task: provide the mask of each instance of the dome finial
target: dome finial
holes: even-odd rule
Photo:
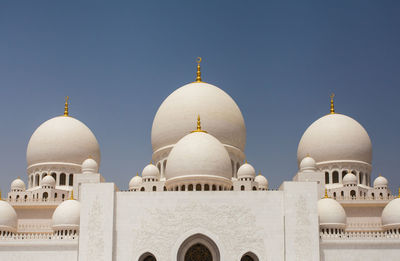
[[[202,60],[202,58],[201,57],[197,57],[196,61],[197,63],[197,73],[196,82],[202,82],[201,77],[201,71],[200,64]]]
[[[65,116],[69,116],[68,109],[68,104],[69,96],[66,96],[65,100],[64,115]]]
[[[194,132],[202,132],[207,133],[207,132],[201,129],[201,122],[200,115],[198,115],[197,120],[197,129],[193,131],[192,130],[192,134]]]
[[[0,200],[2,200],[1,193],[1,189],[0,192]]]
[[[71,191],[71,195],[70,200],[74,200],[73,191],[72,189]]]
[[[335,114],[334,103],[334,99],[335,95],[333,92],[330,97],[331,101],[330,99],[330,114]]]
[[[400,198],[400,188],[399,186],[398,194],[398,198]],[[1,198],[1,190],[0,192],[0,200]]]
[[[326,187],[325,190],[325,198],[328,198],[328,193]]]

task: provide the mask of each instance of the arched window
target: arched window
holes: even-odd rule
[[[73,186],[73,174],[69,174],[69,186]]]
[[[243,185],[241,185],[241,190],[244,191],[245,190],[245,186]]]
[[[247,252],[247,253],[243,255],[240,261],[259,261],[259,260],[255,254],[250,252]]]
[[[167,191],[167,189],[165,185],[163,188],[164,191]]]
[[[66,185],[66,174],[65,173],[61,173],[60,176],[60,183],[58,184],[62,185]]]
[[[195,234],[184,241],[178,251],[177,257],[176,261],[195,261],[199,260],[204,261],[220,261],[220,254],[218,249],[215,243],[211,239],[204,235],[200,234]]]
[[[62,200],[66,199],[65,198],[65,194],[62,194]]]
[[[254,185],[253,187],[253,191],[256,191],[257,189]]]
[[[342,173],[342,180],[344,178],[347,173],[348,175],[348,171],[347,170],[343,170]]]
[[[17,202],[20,196],[18,194],[16,197],[16,200]]]
[[[222,190],[222,186],[220,184],[219,189],[221,192]]]
[[[46,192],[44,192],[42,196],[43,199],[47,199],[48,197],[48,193]]]
[[[201,191],[201,184],[197,184],[196,187],[196,191]]]
[[[204,190],[207,191],[209,191],[209,184],[205,184],[204,186]]]
[[[51,173],[51,175],[57,183],[57,177],[56,173],[52,172],[54,173]]]
[[[335,170],[332,174],[332,182],[335,183],[339,183],[339,173],[336,171]]]
[[[36,174],[35,179],[35,185],[38,186],[39,186],[39,174]]]
[[[336,200],[336,192],[335,193],[334,191],[333,196]]]
[[[217,189],[216,185],[212,185],[212,190],[214,191],[218,190]]]
[[[350,196],[353,197],[357,196],[356,195],[356,191],[352,190],[350,192]]]
[[[193,191],[193,184],[189,184],[188,187],[188,191]]]
[[[145,188],[143,187],[141,187],[140,191],[145,191]]]
[[[57,198],[57,193],[55,193],[54,196],[54,198]]]
[[[25,202],[27,200],[28,196],[26,194],[24,197]]]
[[[341,191],[341,195],[343,198],[344,194],[344,191]]]
[[[329,172],[325,172],[325,184],[329,184]]]
[[[181,191],[185,191],[185,185],[182,185],[181,187]]]
[[[371,193],[372,199],[376,198],[375,197],[374,193]]]
[[[156,191],[156,186],[153,186],[152,189],[152,191]]]
[[[150,253],[147,252],[140,256],[139,261],[156,261],[156,259],[154,255]]]

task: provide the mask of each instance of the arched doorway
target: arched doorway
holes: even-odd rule
[[[157,261],[154,255],[150,253],[147,252],[140,256],[139,261]]]
[[[202,244],[198,243],[194,245],[193,245],[189,248],[185,254],[184,261],[212,261],[212,255],[209,249],[205,246]]]
[[[244,254],[240,260],[241,261],[259,261],[259,260],[256,255],[250,252],[246,252],[248,253]]]
[[[217,245],[208,237],[202,234],[195,234],[186,239],[182,244],[178,251],[177,256],[177,261],[220,261],[220,254]]]

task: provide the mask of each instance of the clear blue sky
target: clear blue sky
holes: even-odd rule
[[[115,182],[122,189],[126,189],[130,178],[150,160],[152,151],[150,137],[152,120],[161,102],[175,89],[195,79],[195,57],[203,56],[202,70],[203,80],[220,87],[232,96],[241,108],[247,127],[246,155],[250,162],[268,178],[272,188],[277,187],[285,180],[291,180],[297,169],[297,145],[305,129],[314,121],[329,112],[329,94],[335,92],[336,111],[353,117],[365,127],[373,141],[373,179],[380,173],[389,179],[391,189],[396,191],[400,181],[399,163],[400,159],[400,101],[400,1],[347,1],[76,1],[1,1],[0,6],[0,188],[8,193],[10,182],[19,175],[26,180],[26,147],[32,133],[43,121],[63,113],[64,96],[70,95],[70,113],[92,129],[100,143],[102,155],[101,172],[106,180]]]

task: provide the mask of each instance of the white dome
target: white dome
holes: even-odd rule
[[[352,185],[356,185],[357,183],[357,178],[353,173],[349,173],[345,175],[342,182],[344,186],[345,185],[352,184]]]
[[[75,229],[79,228],[80,220],[80,210],[81,206],[80,202],[79,202],[75,200],[66,200],[58,206],[54,212],[52,217],[53,227],[54,230],[59,230],[68,229],[72,228]]]
[[[179,180],[181,181],[185,179],[190,180],[197,179],[202,181],[209,180],[221,181],[227,184],[231,184],[232,170],[231,163],[228,152],[222,144],[216,138],[209,134],[202,132],[194,132],[185,136],[180,140],[178,142],[170,152],[169,159],[166,168],[166,177],[167,183],[171,184],[171,180]]]
[[[25,191],[26,187],[24,181],[22,180],[19,177],[16,179],[12,182],[10,188],[11,186],[11,191]]]
[[[381,176],[378,176],[374,181],[373,186],[374,184],[374,188],[379,187],[387,187],[388,185],[388,181],[385,177]]]
[[[138,175],[135,176],[130,180],[129,185],[129,190],[138,189],[141,187],[142,181],[142,177],[141,177]]]
[[[268,180],[262,175],[260,174],[255,177],[255,182],[259,183],[258,184],[258,188],[261,189],[268,189]]]
[[[254,169],[252,165],[251,165],[246,162],[246,163],[239,167],[241,168],[238,169],[237,176],[239,178],[254,178],[256,175],[255,169]]]
[[[314,158],[317,163],[335,161],[359,161],[365,163],[371,164],[372,160],[372,144],[367,132],[357,121],[347,116],[340,114],[329,114],[319,119],[309,126],[303,135],[298,146],[297,158],[299,163],[309,153]]]
[[[91,158],[87,158],[87,159],[83,161],[82,166],[82,173],[87,174],[94,173],[98,173],[98,166],[97,162],[93,159]]]
[[[382,224],[385,229],[400,228],[400,198],[397,198],[390,201],[383,210],[382,215]]]
[[[316,163],[314,159],[309,156],[305,156],[307,157],[303,158],[301,162],[299,167],[300,171],[305,172],[312,172],[316,171]]]
[[[38,127],[31,137],[27,149],[27,160],[28,168],[35,164],[52,163],[67,163],[74,164],[81,166],[82,162],[89,157],[93,157],[96,162],[100,163],[100,152],[99,145],[96,138],[90,129],[85,124],[74,118],[67,116],[60,116],[51,119],[45,122]]]
[[[153,178],[157,179],[161,176],[160,175],[159,171],[157,167],[151,163],[150,163],[143,169],[142,174],[142,178]]]
[[[54,178],[52,176],[48,175],[44,177],[41,181],[41,186],[43,187],[47,187],[54,188],[56,184],[56,182]]]
[[[318,201],[318,211],[320,227],[325,228],[338,228],[342,229],[345,228],[346,224],[346,214],[344,209],[336,200],[329,198],[323,198]]]
[[[233,99],[225,92],[216,86],[202,82],[194,82],[186,85],[176,90],[166,98],[159,108],[156,114],[153,122],[151,135],[153,151],[154,152],[164,147],[176,144],[179,140],[190,132],[196,124],[196,117],[200,114],[202,118],[202,123],[205,130],[219,140],[222,144],[234,147],[244,152],[246,141],[246,130],[244,120],[241,111]]]
[[[7,202],[2,200],[0,200],[0,231],[16,232],[17,224],[17,214],[13,207]]]

